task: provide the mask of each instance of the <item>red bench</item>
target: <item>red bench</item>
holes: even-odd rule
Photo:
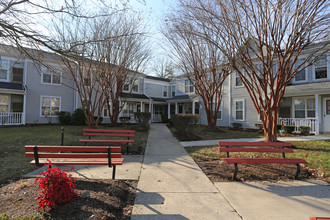
[[[112,178],[115,179],[116,169],[116,165],[122,165],[125,159],[121,157],[121,147],[117,146],[116,147],[96,146],[83,147],[81,146],[25,146],[25,156],[28,158],[35,158],[29,163],[32,165],[41,166],[48,165],[48,159],[54,165],[107,165],[113,168]]]
[[[101,129],[83,129],[83,136],[88,136],[88,139],[80,139],[79,142],[82,142],[86,146],[87,143],[95,143],[99,144],[101,143],[105,144],[114,143],[126,143],[127,151],[126,151],[128,155],[128,147],[129,143],[134,143],[134,140],[130,139],[131,137],[135,137],[135,130],[121,130]],[[116,137],[116,139],[93,139],[90,137]],[[117,139],[121,137],[122,138],[127,138],[125,139]]]
[[[330,217],[310,217],[310,220],[330,220]]]
[[[269,163],[286,164],[296,164],[297,168],[297,173],[296,171],[295,179],[297,179],[300,172],[300,164],[307,164],[306,160],[300,159],[289,159],[285,158],[285,153],[293,153],[293,148],[283,148],[286,147],[292,147],[291,143],[279,142],[221,142],[221,140],[218,144],[220,152],[226,152],[226,158],[220,158],[226,163],[233,163],[235,167],[234,175],[233,176],[233,180],[236,180],[238,169],[238,165],[236,164],[242,163],[265,164]],[[282,153],[282,158],[230,158],[229,152],[239,152],[272,153]],[[253,148],[244,148],[247,146],[253,146]],[[231,147],[235,145],[237,147]]]

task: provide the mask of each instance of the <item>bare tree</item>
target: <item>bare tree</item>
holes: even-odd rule
[[[71,51],[63,55],[63,61],[70,71],[70,76],[73,80],[75,85],[74,89],[76,90],[83,106],[83,110],[86,117],[87,123],[90,127],[97,126],[100,120],[104,108],[107,108],[110,119],[113,124],[117,123],[118,117],[125,101],[121,96],[125,85],[131,84],[136,80],[135,73],[143,68],[145,62],[149,57],[149,50],[146,41],[146,35],[137,16],[133,16],[129,10],[123,10],[107,16],[99,17],[93,19],[77,18],[69,20],[65,18],[60,25],[55,26],[54,39],[57,39],[55,47],[62,51]],[[98,116],[95,123],[94,116]],[[130,86],[130,90],[134,87]]]
[[[154,61],[155,62],[152,69],[156,74],[158,77],[168,79],[173,79],[174,77],[174,64],[170,61],[167,59],[163,57],[160,58]]]
[[[266,141],[277,141],[277,119],[281,101],[284,95],[286,87],[297,74],[309,66],[325,52],[329,50],[328,42],[321,42],[329,36],[329,2],[325,0],[277,0],[273,1],[267,0],[241,0],[209,1],[195,0],[188,3],[191,13],[195,19],[219,38],[228,43],[219,45],[218,41],[212,41],[226,56],[232,67],[239,75],[253,102],[262,122]],[[303,53],[307,57],[303,59],[299,58]]]
[[[214,45],[208,38],[212,33],[204,27],[200,25],[192,19],[188,9],[185,4],[181,4],[180,10],[177,10],[168,17],[167,22],[166,29],[164,33],[166,37],[173,47],[176,54],[175,60],[178,60],[178,64],[185,74],[184,74],[194,86],[195,90],[200,96],[203,102],[207,116],[208,126],[213,129],[215,128],[217,124],[218,114],[222,100],[223,90],[223,85],[226,78],[229,74],[230,69],[226,62],[225,57],[219,48]],[[200,33],[197,36],[196,33]]]

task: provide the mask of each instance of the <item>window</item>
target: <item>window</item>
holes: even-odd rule
[[[60,109],[61,100],[60,97],[53,97],[49,96],[49,97],[44,96],[42,97],[41,98],[41,116],[55,116],[59,113]]]
[[[48,68],[43,68],[42,78],[42,82],[48,84],[60,84],[61,82],[61,74],[57,72],[55,72],[55,71]]]
[[[168,90],[168,86],[163,86],[163,97],[167,97]]]
[[[8,112],[9,104],[9,96],[7,95],[1,95],[0,93],[0,113],[6,113]]]
[[[314,118],[315,116],[315,100],[312,98],[308,98],[310,99],[295,99],[294,102],[294,117],[297,118],[306,118],[307,115],[307,118]]]
[[[176,93],[176,86],[174,85],[172,86],[171,87],[171,93],[172,97],[175,97]]]
[[[24,69],[20,68],[13,67],[12,70],[13,80],[11,80],[15,83],[23,83],[23,70]]]
[[[235,104],[235,120],[240,121],[244,121],[244,101],[242,100],[238,100],[240,101],[236,101]]]
[[[235,85],[236,87],[240,87],[244,85],[243,84],[241,78],[240,78],[238,73],[236,73],[235,76]]]
[[[132,83],[132,91],[134,92],[138,92],[139,91],[139,87],[138,83],[139,85],[138,79],[135,79]]]
[[[328,56],[324,55],[322,56],[318,59],[316,60],[314,64],[315,68],[315,78],[316,80],[321,79],[326,79],[328,77],[327,74],[327,57]]]
[[[194,91],[194,87],[192,83],[187,79],[185,79],[185,93],[193,93]]]
[[[110,116],[108,108],[108,106],[106,103],[103,109],[103,116],[105,117],[109,117]],[[111,103],[112,102],[109,102],[110,110],[112,108]]]
[[[217,115],[217,119],[220,120],[222,119],[221,115],[223,114],[221,114],[222,110],[222,106],[220,103],[218,114]],[[216,103],[213,103],[212,110],[215,111],[216,107]]]
[[[134,114],[134,103],[132,103],[128,102],[130,103],[125,103],[123,109],[123,115],[121,116],[125,117],[129,117]]]
[[[294,78],[295,83],[296,82],[299,82],[306,81],[306,69],[302,69],[304,70],[299,71]],[[297,60],[295,65],[298,70],[299,67],[299,69],[303,67],[303,65],[302,64],[306,61],[302,59],[299,59]]]
[[[128,93],[129,89],[129,82],[126,81],[124,85],[123,86],[123,91],[127,91]]]
[[[258,74],[262,81],[264,81],[264,76],[263,65],[264,64],[260,63],[255,65],[256,69],[256,73]]]
[[[8,79],[8,73],[9,65],[9,61],[5,60],[0,60],[0,81],[7,81]]]
[[[24,96],[22,95],[16,95],[12,94],[11,97],[11,112],[23,112],[23,100]]]

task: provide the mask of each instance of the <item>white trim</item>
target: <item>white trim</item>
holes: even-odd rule
[[[39,115],[40,117],[45,118],[51,117],[54,118],[59,116],[56,115],[47,115],[49,116],[42,115],[42,98],[59,98],[59,113],[61,110],[61,97],[59,96],[53,96],[41,95],[40,98],[40,106],[39,111],[40,109]]]
[[[236,121],[245,121],[245,99],[235,99],[234,101],[235,105],[234,112],[235,110],[234,119]],[[242,111],[243,111],[242,113],[243,119],[237,119],[236,116],[236,108],[237,102],[243,102]]]

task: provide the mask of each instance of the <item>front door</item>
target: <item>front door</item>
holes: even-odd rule
[[[330,132],[330,98],[325,98],[324,100],[323,119],[323,132]]]

